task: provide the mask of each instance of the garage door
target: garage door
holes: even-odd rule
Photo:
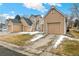
[[[58,23],[49,23],[48,26],[48,33],[51,34],[60,34],[60,22],[56,22]]]

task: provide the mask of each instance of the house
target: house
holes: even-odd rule
[[[29,19],[24,17],[20,17],[18,14],[14,19],[9,19],[7,25],[8,23],[8,32],[29,32],[31,27],[32,23]]]
[[[58,10],[56,9],[58,8],[52,7],[49,11],[44,17],[44,24],[42,26],[41,31],[46,33],[49,34],[66,34],[66,21],[64,15]]]
[[[40,25],[41,27],[40,23],[42,22],[40,22],[42,19],[43,18],[39,15],[34,15],[30,16],[30,18],[21,17],[18,15],[14,18],[16,19],[9,19],[7,25],[8,23],[8,32],[29,32],[40,31]]]
[[[41,24],[43,20],[43,18],[39,15],[31,15],[29,19],[31,20],[33,24],[32,25],[32,31],[41,31]]]
[[[6,24],[2,23],[0,23],[0,32],[4,31],[5,28],[6,30]]]

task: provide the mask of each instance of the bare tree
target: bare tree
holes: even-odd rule
[[[75,19],[74,26],[78,28],[76,29],[79,29],[79,4],[77,3],[75,3],[72,5],[71,12],[72,10],[71,14],[73,18],[76,18],[78,19]]]
[[[77,17],[79,20],[79,4],[78,3],[74,3],[71,9],[72,13],[73,18],[74,17]]]

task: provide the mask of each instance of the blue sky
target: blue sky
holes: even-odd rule
[[[72,3],[67,3],[55,4],[57,3],[54,4],[50,3],[52,4],[46,3],[39,4],[27,3],[0,3],[0,16],[2,14],[12,16],[14,16],[18,14],[24,16],[22,15],[28,16],[33,14],[36,15],[45,15],[49,10],[51,6],[52,5],[56,6],[58,10],[59,10],[65,14],[70,14],[71,13],[70,10],[71,6],[72,8]]]

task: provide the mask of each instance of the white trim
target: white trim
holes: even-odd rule
[[[14,27],[13,29],[14,25],[12,22],[12,33],[14,29]]]
[[[66,34],[66,28],[67,30],[66,23],[66,19],[64,17],[64,34]]]
[[[48,24],[46,22],[46,33],[48,33]]]

